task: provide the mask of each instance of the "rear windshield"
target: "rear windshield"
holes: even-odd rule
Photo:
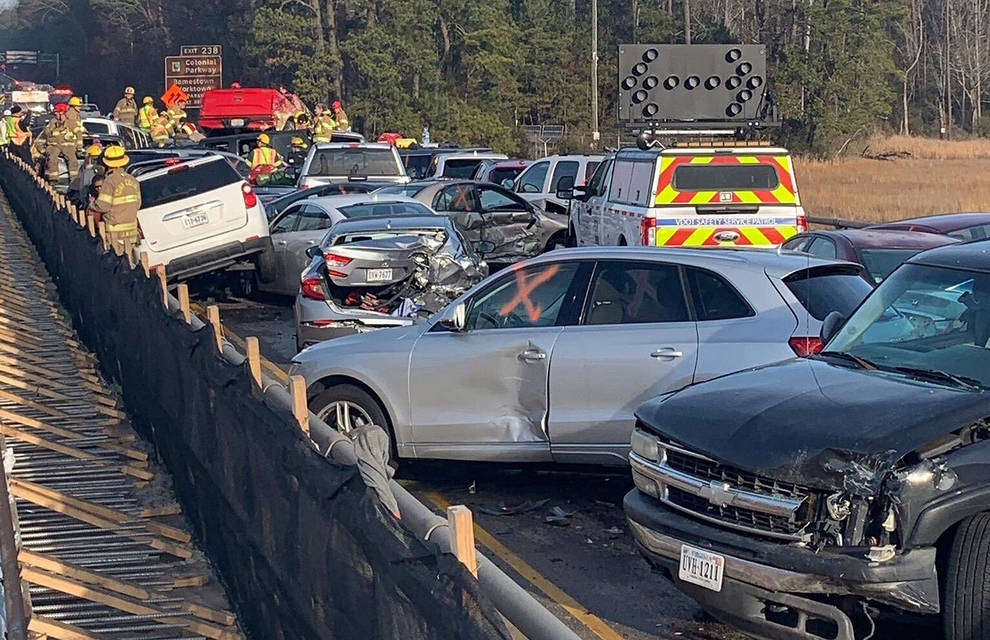
[[[784,279],[789,289],[811,316],[821,322],[831,311],[837,311],[848,317],[851,313],[873,289],[867,280],[863,278],[858,269],[851,267],[832,267],[832,268],[804,270],[791,275]]]
[[[508,179],[512,180],[521,173],[523,167],[517,168],[496,168],[491,171],[488,179],[490,183],[501,184]]]
[[[226,161],[218,160],[194,166],[180,165],[167,174],[144,180],[140,182],[142,206],[145,209],[169,203],[236,183],[243,182],[241,177]]]
[[[766,164],[687,164],[676,167],[672,186],[679,191],[723,191],[746,190],[773,190],[779,186],[779,178],[774,166]]]
[[[482,160],[478,159],[449,159],[444,162],[443,177],[458,179],[470,179]]]
[[[346,148],[329,149],[317,150],[307,172],[308,176],[357,176],[361,177],[372,176],[390,177],[403,175],[400,166],[396,163],[392,149]]]
[[[96,134],[110,134],[110,129],[108,124],[100,122],[84,122],[84,127],[88,132]]]
[[[917,254],[921,250],[913,249],[862,249],[859,251],[861,260],[870,276],[875,282],[880,283],[890,275],[894,270],[911,257]]]
[[[421,179],[427,177],[430,171],[432,155],[424,154],[418,155],[406,155],[401,157],[407,173],[412,179]]]
[[[435,213],[426,206],[422,204],[414,202],[399,202],[397,203],[365,203],[341,207],[338,209],[346,218],[359,218],[375,216],[389,216],[409,214],[426,215],[432,215]]]
[[[397,185],[384,187],[377,190],[376,193],[384,194],[399,195],[410,197],[415,197],[419,192],[425,188],[422,184],[407,184],[403,185]]]

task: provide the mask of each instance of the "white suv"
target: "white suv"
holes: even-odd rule
[[[513,189],[518,195],[548,211],[564,214],[568,212],[568,202],[557,197],[558,186],[563,178],[572,177],[574,186],[583,186],[594,174],[598,166],[604,159],[603,155],[576,155],[552,155],[533,162],[513,181]]]
[[[138,217],[142,236],[138,252],[148,252],[150,265],[166,265],[169,276],[182,279],[208,272],[223,270],[246,262],[253,266],[255,256],[268,247],[268,222],[262,205],[250,186],[222,156],[209,156],[156,170],[140,176],[138,180],[141,188],[142,206]]]

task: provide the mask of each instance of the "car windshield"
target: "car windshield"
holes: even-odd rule
[[[861,276],[859,268],[840,266],[804,270],[791,275],[784,279],[787,286],[813,318],[821,321],[832,311],[837,311],[845,315],[850,314],[872,290],[871,284]]]
[[[430,173],[431,161],[433,157],[431,154],[417,154],[415,155],[406,155],[402,156],[402,161],[408,175],[413,179],[421,179],[425,177]]]
[[[900,268],[887,278],[851,317],[825,348],[825,352],[839,352],[849,354],[874,364],[882,370],[968,388],[990,388],[990,273],[961,269],[909,264]]]
[[[333,148],[317,150],[308,169],[307,176],[332,176],[336,177],[355,176],[365,177],[370,176],[393,177],[403,175],[402,168],[396,161],[392,149],[354,148]]]
[[[417,215],[434,215],[433,211],[425,205],[415,202],[382,202],[378,203],[363,203],[337,208],[347,218],[361,218],[375,216],[388,216],[412,214]]]
[[[457,179],[470,179],[479,165],[483,161],[480,159],[448,159],[444,161],[443,177]]]
[[[875,282],[880,283],[885,279],[900,265],[918,253],[921,249],[884,249],[872,248],[859,250],[860,260],[866,268],[869,275]]]
[[[425,188],[424,185],[408,184],[383,187],[374,192],[380,194],[399,195],[409,197],[415,197],[421,190]]]

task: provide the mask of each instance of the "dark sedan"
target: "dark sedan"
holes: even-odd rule
[[[802,252],[820,258],[845,260],[863,265],[870,277],[879,283],[905,261],[924,250],[955,243],[960,241],[946,235],[882,229],[845,229],[830,231],[814,231],[794,236],[782,245],[781,250]]]
[[[567,216],[547,212],[499,185],[465,180],[441,180],[437,181],[422,181],[386,187],[377,192],[411,197],[452,218],[475,249],[483,240],[494,244],[494,250],[484,254],[487,262],[501,265],[536,256],[545,251],[567,246]]]
[[[962,241],[979,240],[990,238],[990,213],[952,213],[907,219],[868,227],[872,229],[886,229],[944,234]]]

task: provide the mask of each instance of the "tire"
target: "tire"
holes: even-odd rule
[[[310,410],[330,426],[336,429],[345,436],[350,437],[347,429],[338,424],[336,413],[331,407],[336,403],[347,403],[359,409],[371,424],[375,424],[389,431],[389,423],[379,402],[364,390],[354,385],[348,384],[340,384],[326,389],[310,402]],[[362,417],[361,424],[366,423]],[[359,426],[357,423],[350,426]]]
[[[946,640],[990,640],[990,513],[981,513],[962,522],[955,534],[946,568],[943,620]]]

